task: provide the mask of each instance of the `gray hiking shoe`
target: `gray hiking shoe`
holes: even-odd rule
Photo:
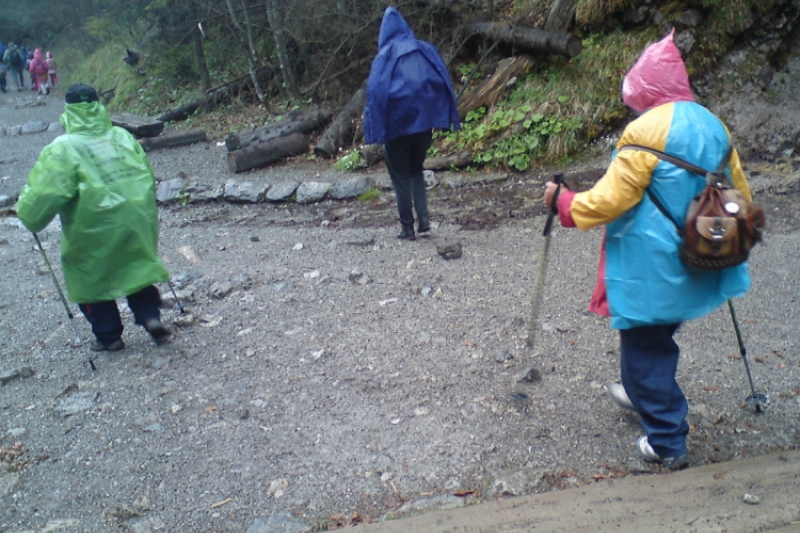
[[[636,445],[637,451],[640,457],[645,460],[651,462],[659,463],[663,466],[671,470],[676,470],[685,467],[688,463],[688,458],[686,453],[677,457],[671,457],[663,458],[657,455],[649,443],[647,436],[643,435],[638,438]]]
[[[124,348],[125,345],[122,339],[118,339],[109,344],[102,344],[99,340],[95,339],[91,341],[90,346],[91,350],[99,352],[102,351],[118,351]]]
[[[635,412],[636,412],[636,408],[632,403],[625,390],[623,385],[620,383],[613,383],[608,385],[608,391],[611,398],[619,407]]]
[[[147,320],[144,326],[147,331],[158,345],[167,342],[172,333],[162,324],[160,320],[155,318],[153,319]]]

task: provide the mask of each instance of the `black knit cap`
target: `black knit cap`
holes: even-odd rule
[[[95,89],[85,84],[75,84],[68,88],[65,94],[65,100],[66,104],[89,103],[98,101],[98,95]]]

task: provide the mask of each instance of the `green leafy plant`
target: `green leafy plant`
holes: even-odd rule
[[[380,197],[381,193],[379,189],[375,187],[371,187],[371,188],[365,191],[358,196],[357,200],[364,203],[372,201]]]
[[[334,165],[337,169],[344,171],[353,171],[363,167],[361,155],[358,150],[352,150],[345,155],[339,158]]]

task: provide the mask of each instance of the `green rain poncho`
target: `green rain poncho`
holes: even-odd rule
[[[35,233],[45,228],[56,215],[60,215],[62,227],[61,255],[63,271],[69,299],[78,303],[89,303],[112,300],[132,294],[154,283],[168,280],[170,276],[157,255],[158,221],[154,176],[149,162],[139,143],[124,129],[113,126],[104,106],[98,102],[65,104],[65,111],[60,120],[67,133],[57,138],[42,151],[22,190],[16,208],[18,216],[27,229]]]

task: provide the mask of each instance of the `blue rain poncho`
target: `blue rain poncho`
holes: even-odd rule
[[[459,128],[459,117],[451,82],[446,68],[435,47],[429,43],[416,39],[411,28],[395,8],[390,7],[385,10],[379,36],[379,51],[372,64],[367,86],[367,101],[364,112],[363,127],[366,142],[381,144],[398,137],[438,129]]]
[[[98,102],[65,105],[65,111],[60,120],[67,133],[57,138],[42,151],[22,190],[16,208],[19,218],[29,231],[38,232],[45,228],[56,215],[60,216],[62,227],[61,254],[63,272],[69,299],[80,304],[112,300],[132,294],[154,283],[168,280],[170,276],[157,255],[158,221],[154,176],[149,162],[139,143],[124,129],[113,126],[104,106]]]

